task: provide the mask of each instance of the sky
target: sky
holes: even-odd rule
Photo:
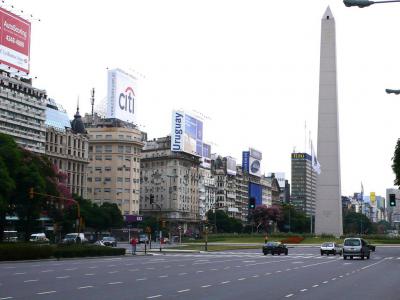
[[[290,155],[293,151],[304,152],[310,136],[316,149],[317,142],[320,34],[322,16],[329,4],[336,22],[337,64],[342,195],[350,195],[360,191],[362,182],[366,196],[371,192],[384,196],[387,188],[393,187],[394,176],[391,166],[395,145],[400,132],[400,97],[385,94],[385,88],[400,88],[400,42],[398,35],[400,28],[400,3],[377,4],[367,8],[346,8],[340,0],[288,0],[282,1],[260,0],[145,0],[84,1],[24,0],[5,0],[5,7],[23,15],[32,15],[31,72],[34,86],[46,90],[49,97],[62,104],[72,118],[79,98],[81,114],[90,112],[90,90],[95,87],[97,103],[105,101],[107,93],[107,68],[119,68],[138,75],[137,116],[139,126],[151,139],[171,134],[171,111],[176,108],[199,112],[204,115],[204,140],[212,144],[212,152],[225,156],[233,156],[241,164],[241,152],[251,147],[263,152],[262,172],[285,172],[290,183]]]

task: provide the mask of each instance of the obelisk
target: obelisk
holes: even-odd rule
[[[318,144],[317,157],[321,167],[321,173],[317,175],[316,194],[315,234],[331,234],[338,237],[343,234],[341,194],[340,158],[338,105],[337,92],[336,46],[335,27],[335,20],[328,5],[321,21],[320,73],[319,84],[318,130]]]

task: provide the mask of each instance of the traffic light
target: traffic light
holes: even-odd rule
[[[252,198],[249,199],[249,209],[255,209],[255,201],[256,199],[252,197]]]
[[[392,206],[396,206],[396,195],[394,194],[389,194],[389,206],[394,207]]]
[[[32,187],[30,188],[29,189],[29,199],[33,199],[34,197],[34,188]]]
[[[154,195],[152,194],[150,194],[150,204],[153,204],[154,202]]]

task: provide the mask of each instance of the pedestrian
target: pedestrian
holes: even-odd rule
[[[132,255],[136,255],[136,250],[137,242],[135,237],[133,237],[130,242],[132,247]]]
[[[264,241],[265,245],[268,241],[268,237],[269,236],[265,235]]]

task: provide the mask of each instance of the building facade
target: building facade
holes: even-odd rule
[[[295,208],[306,213],[308,216],[315,215],[316,184],[316,175],[312,168],[312,163],[311,156],[306,153],[292,153],[291,156],[291,204],[295,206]]]
[[[141,132],[135,125],[116,119],[102,118],[96,115],[93,116],[86,114],[84,120],[84,124],[88,133],[89,139],[89,162],[87,180],[87,195],[93,202],[100,205],[105,202],[113,203],[117,204],[123,215],[139,215],[140,185],[140,171],[141,151],[144,145]]]
[[[11,135],[19,146],[33,152],[45,154],[45,140],[46,134],[45,119],[45,108],[46,110],[45,100],[47,96],[45,91],[34,88],[29,80],[12,76],[7,71],[0,71],[0,132]]]
[[[140,212],[145,215],[152,215],[165,221],[167,227],[174,232],[180,225],[184,232],[196,227],[201,220],[199,209],[199,183],[201,175],[200,166],[201,161],[199,157],[183,152],[175,152],[171,151],[171,137],[169,136],[149,141],[147,141],[142,151],[140,182],[141,180],[140,193]]]
[[[86,198],[87,196],[87,175],[88,155],[88,138],[85,130],[83,126],[77,126],[78,123],[82,121],[78,110],[71,125],[66,111],[64,110],[51,99],[46,99],[46,123],[45,154],[53,163],[60,170],[67,175],[66,183],[71,193]]]

